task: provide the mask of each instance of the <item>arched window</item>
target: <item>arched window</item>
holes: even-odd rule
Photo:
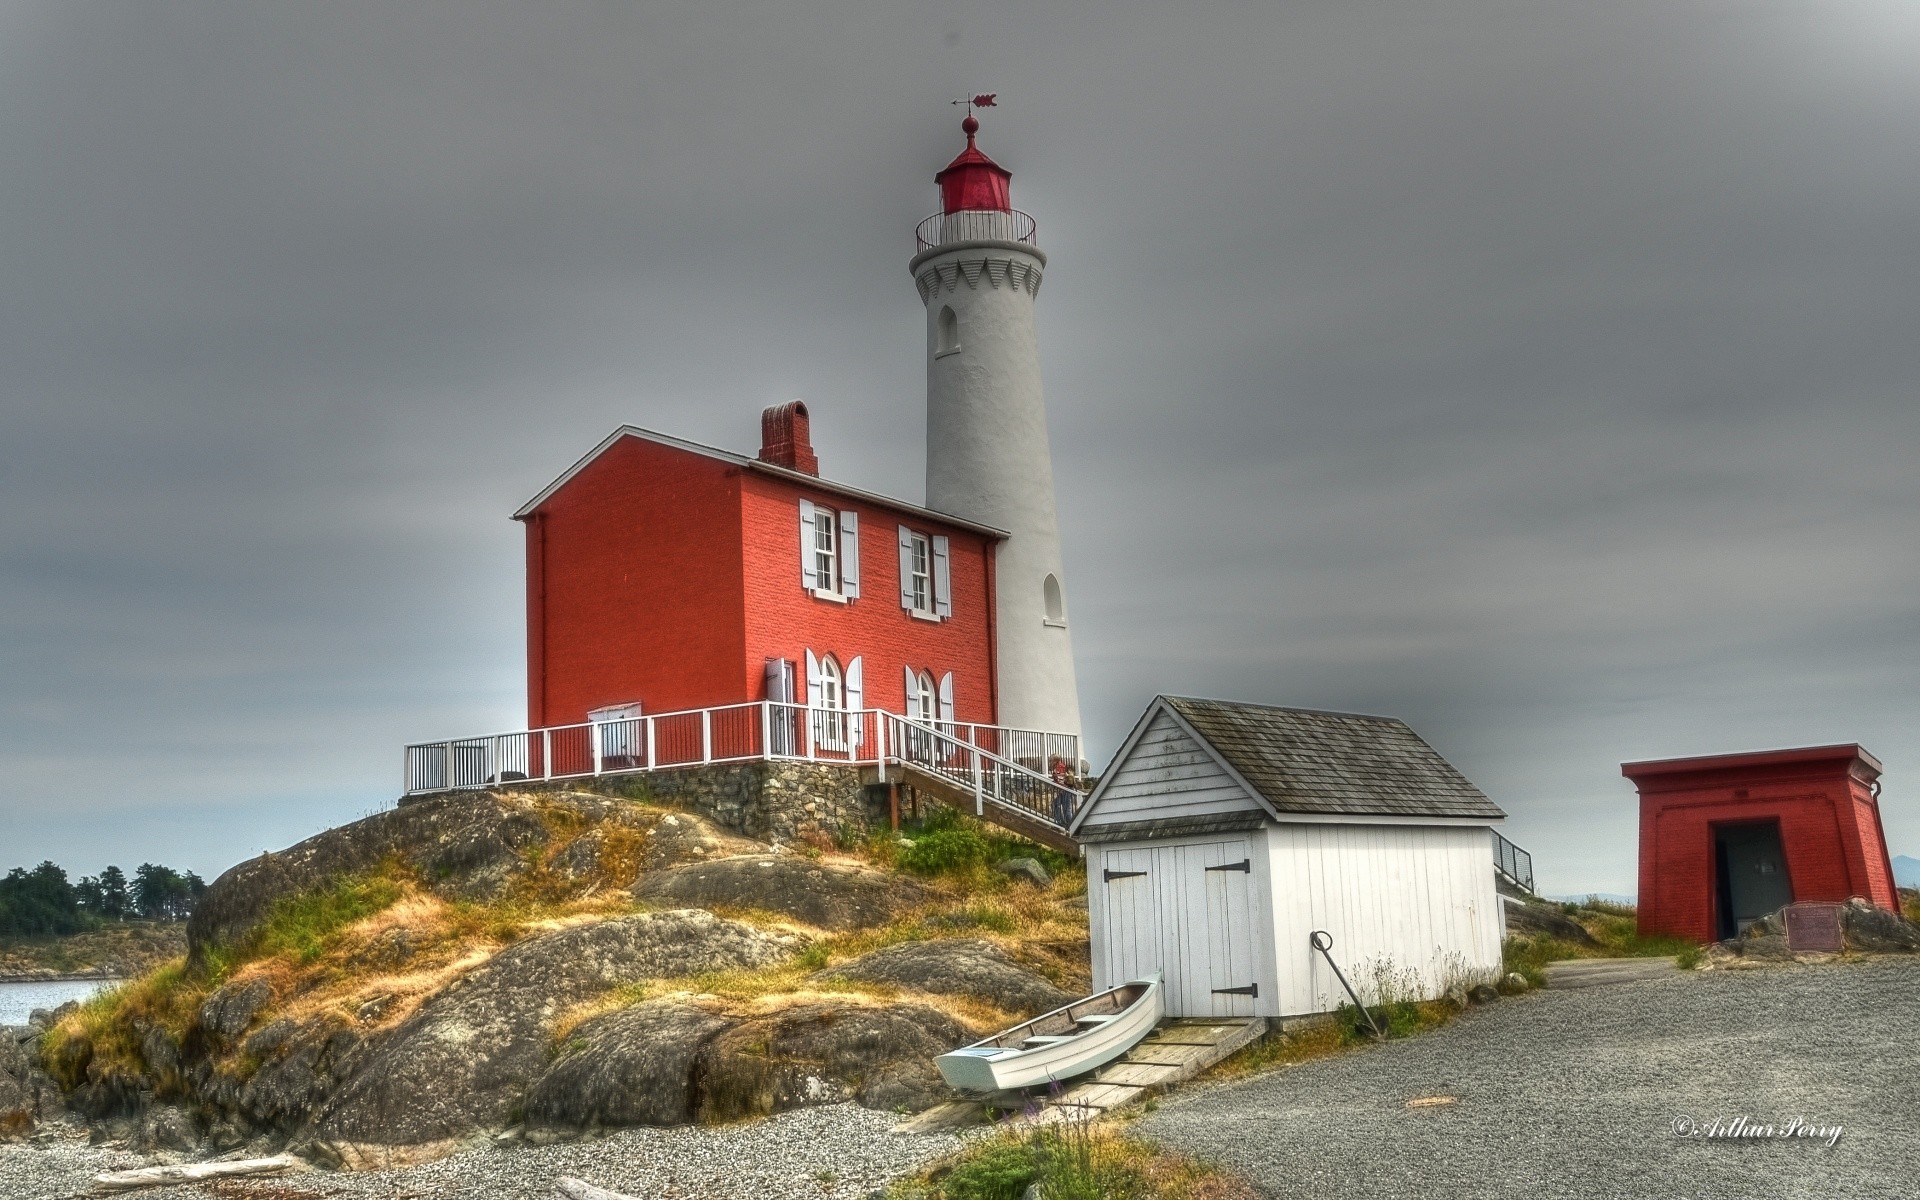
[[[936,329],[935,350],[936,356],[953,353],[960,349],[956,315],[950,306],[943,306],[936,319]]]
[[[841,709],[845,708],[844,676],[842,670],[835,657],[829,654],[820,658],[820,689],[819,706],[828,709]]]
[[[1061,587],[1056,576],[1048,573],[1043,582],[1043,596],[1046,621],[1056,624],[1065,624],[1064,605]]]
[[[834,656],[825,654],[818,661],[818,688],[814,721],[814,741],[816,749],[842,750],[847,747],[847,719],[845,713],[847,694],[845,678],[842,668]]]
[[[915,720],[930,724],[938,719],[937,700],[937,686],[931,672],[921,672],[916,676],[913,692],[909,699],[909,715]]]

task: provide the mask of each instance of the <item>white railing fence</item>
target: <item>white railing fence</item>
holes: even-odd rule
[[[406,746],[402,782],[407,795],[480,788],[517,781],[545,781],[647,771],[676,767],[775,759],[878,766],[883,774],[888,761],[912,763],[975,791],[978,807],[991,800],[1063,826],[1079,796],[1081,765],[1078,736],[970,723],[920,723],[877,709],[844,710],[762,701],[607,721],[507,732]]]
[[[884,715],[888,761],[906,764],[936,775],[974,796],[974,815],[983,816],[989,804],[1014,810],[1064,831],[1083,797],[1077,760],[1061,757],[1040,760],[1040,770],[995,753],[975,741],[956,736],[961,728],[946,723],[926,724],[888,713]],[[982,727],[965,727],[970,733]]]

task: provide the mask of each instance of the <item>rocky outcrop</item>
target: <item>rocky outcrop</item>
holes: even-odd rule
[[[823,929],[842,931],[883,925],[925,896],[923,887],[911,880],[867,867],[784,854],[728,858],[645,873],[633,889],[634,897],[648,902],[707,907],[717,906],[773,912]]]
[[[1013,1014],[1034,1015],[1065,1005],[1076,998],[1020,964],[993,942],[972,938],[906,942],[877,950],[816,974],[816,980],[835,979],[881,984],[936,995],[957,995],[979,998]]]
[[[688,813],[668,813],[652,827],[642,857],[642,867],[647,872],[654,872],[688,864],[740,856],[766,854],[771,849],[766,844],[729,832],[706,818]]]
[[[973,1037],[963,1025],[921,1004],[872,1005],[849,998],[824,998],[762,1014],[730,1015],[684,996],[650,1002],[593,1019],[574,1031],[562,1053],[529,1091],[525,1109],[529,1135],[539,1140],[625,1126],[725,1121],[852,1099],[872,1108],[918,1110],[946,1097],[932,1058]]]
[[[529,799],[486,792],[462,792],[433,797],[323,832],[280,852],[264,854],[229,869],[210,885],[188,924],[189,954],[197,965],[210,944],[235,941],[259,925],[276,901],[338,882],[339,878],[369,871],[389,856],[397,856],[415,869],[426,884],[452,899],[482,899],[498,893],[512,876],[527,868],[523,851],[545,840],[548,832]],[[551,803],[564,803],[567,797],[555,796]]]
[[[808,1105],[852,1099],[871,1109],[918,1111],[946,1097],[946,1090],[931,1060],[975,1036],[952,1018],[920,1004],[873,1006],[850,999],[833,998],[795,1006],[743,1022],[713,1040],[703,1054],[697,1117],[707,1123],[775,1113]]]
[[[251,981],[231,983],[219,988],[201,1004],[197,1014],[197,1024],[200,1031],[215,1045],[233,1045],[249,1029],[273,1000],[271,985],[263,980],[256,979]]]
[[[58,1086],[41,1068],[38,1051],[44,1034],[38,1027],[0,1027],[0,1142],[19,1140],[31,1135],[40,1122],[56,1119],[65,1114],[66,1108]]]
[[[615,987],[654,978],[771,964],[799,947],[797,938],[766,933],[701,910],[652,913],[576,926],[536,937],[507,949],[436,995],[403,1023],[371,1043],[350,1065],[348,1078],[313,1120],[310,1133],[317,1139],[347,1143],[410,1144],[431,1142],[506,1124],[530,1086],[546,1067],[553,1020],[565,1009]]]
[[[736,855],[766,853],[769,846],[734,834],[700,816],[639,807],[629,800],[578,792],[535,790],[527,791],[469,791],[427,797],[314,836],[291,847],[236,865],[213,882],[187,927],[188,950],[197,965],[209,944],[237,941],[258,925],[277,901],[338,882],[340,878],[370,871],[392,857],[404,862],[432,891],[451,900],[486,900],[496,897],[511,883],[533,871],[544,847],[554,847],[546,868],[552,878],[589,885],[629,886],[637,874]],[[558,838],[578,829],[563,845]]]
[[[679,999],[647,1002],[586,1022],[573,1032],[562,1054],[531,1088],[524,1108],[529,1129],[584,1131],[640,1125],[661,1126],[692,1122],[696,1113],[695,1066],[711,1038],[735,1025],[735,1021]]]
[[[1599,942],[1590,932],[1556,906],[1543,903],[1506,904],[1507,927],[1510,935],[1532,937],[1548,937],[1582,946],[1599,946]]]
[[[1861,953],[1920,953],[1920,929],[1900,915],[1880,908],[1863,898],[1855,896],[1840,907],[1840,922],[1843,945],[1846,950]],[[1723,949],[1738,957],[1755,960],[1790,961],[1796,956],[1788,944],[1786,910],[1781,909],[1755,921],[1738,937],[1719,944]]]
[[[1843,935],[1848,949],[1871,953],[1920,953],[1920,929],[1897,914],[1875,907],[1864,899],[1856,898],[1849,901],[1842,914]]]

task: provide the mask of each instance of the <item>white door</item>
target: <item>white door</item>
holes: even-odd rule
[[[1223,842],[1110,851],[1103,856],[1102,870],[1106,901],[1106,957],[1109,986],[1160,971],[1165,975],[1164,992],[1168,1016],[1253,1016],[1258,992],[1252,918],[1252,862],[1247,840]]]

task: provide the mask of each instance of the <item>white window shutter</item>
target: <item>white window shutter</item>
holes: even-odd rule
[[[849,663],[845,672],[845,692],[846,708],[853,714],[864,708],[863,665],[863,656],[855,656]],[[857,747],[861,744],[865,718],[858,716],[850,716],[849,721],[852,744]]]
[[[767,658],[765,664],[766,700],[777,702],[789,702],[793,699],[790,693],[791,683],[790,667],[786,660],[778,658]]]
[[[954,676],[950,671],[941,676],[938,686],[938,697],[939,719],[944,722],[954,722]]]
[[[859,597],[859,569],[858,514],[852,511],[845,511],[840,514],[840,592],[845,597],[850,599]]]
[[[936,536],[931,539],[934,575],[933,583],[934,589],[935,614],[943,619],[951,616],[951,588],[949,558],[949,539],[945,536]]]
[[[807,703],[809,707],[820,708],[822,701],[822,689],[820,661],[809,648],[805,653],[805,659],[807,683]]]
[[[904,694],[906,700],[901,711],[911,718],[918,720],[924,720],[925,714],[920,713],[916,707],[916,700],[918,688],[918,680],[914,669],[909,665],[903,668],[905,685]]]
[[[912,534],[908,526],[900,525],[898,529],[899,564],[901,607],[911,610],[913,606],[912,579]]]
[[[801,572],[803,587],[810,591],[821,585],[815,583],[814,556],[814,507],[811,501],[801,498],[799,505]]]

